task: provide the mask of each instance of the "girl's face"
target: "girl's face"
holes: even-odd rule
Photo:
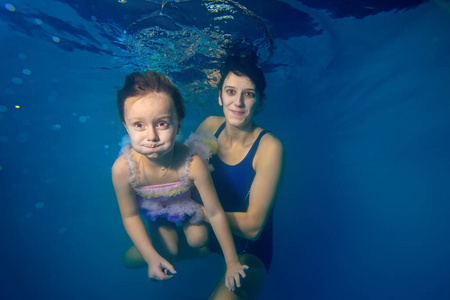
[[[151,93],[143,96],[130,97],[126,99],[124,107],[125,127],[128,133],[133,149],[137,152],[151,158],[157,159],[162,157],[171,152],[176,142],[176,136],[179,131],[179,124],[177,115],[172,98],[165,93]]]
[[[222,89],[219,93],[219,103],[223,108],[224,114],[226,119],[229,124],[241,128],[249,126],[253,123],[253,117],[259,105],[259,97],[257,94],[254,83],[246,76],[238,76],[231,72],[225,78]]]

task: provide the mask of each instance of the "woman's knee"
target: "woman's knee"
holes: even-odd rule
[[[241,287],[236,289],[232,293],[225,287],[224,278],[222,280],[216,288],[216,289],[210,297],[209,300],[223,300],[225,299],[230,300],[237,299],[241,300],[245,299],[246,300],[257,299],[265,281],[267,274],[264,264],[259,258],[253,255],[249,254],[244,254],[240,256],[240,261],[242,265],[248,265],[249,269],[246,272],[246,277],[241,279]]]

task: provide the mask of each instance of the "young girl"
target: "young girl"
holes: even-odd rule
[[[136,247],[148,265],[148,277],[158,280],[171,279],[176,272],[172,265],[158,253],[155,247],[167,256],[176,257],[178,253],[178,237],[177,224],[181,224],[188,244],[192,247],[200,247],[206,244],[208,237],[207,228],[203,222],[203,208],[191,199],[190,190],[195,185],[201,197],[206,214],[223,251],[227,267],[225,286],[231,291],[240,286],[240,276],[245,277],[245,271],[248,267],[240,264],[227,220],[218,198],[207,166],[201,157],[194,153],[195,149],[176,142],[176,137],[185,114],[183,99],[180,92],[168,77],[153,71],[142,73],[133,73],[126,77],[125,85],[118,93],[118,106],[120,117],[129,135],[131,144],[123,147],[123,154],[117,158],[112,169],[112,179],[125,229]],[[149,236],[139,213],[146,216],[149,221]]]

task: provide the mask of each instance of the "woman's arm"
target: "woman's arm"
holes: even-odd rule
[[[172,275],[167,275],[166,269],[175,274],[176,272],[170,264],[158,254],[152,244],[145,227],[140,217],[134,191],[130,185],[129,180],[129,175],[127,162],[124,156],[120,156],[113,165],[112,172],[112,178],[115,191],[124,227],[130,238],[149,266],[148,274],[150,278],[162,280],[168,279],[172,277]]]
[[[274,204],[276,194],[282,173],[283,165],[283,147],[280,141],[276,137],[271,134],[266,134],[261,140],[253,164],[256,174],[252,184],[247,212],[227,212],[226,215],[233,234],[251,240],[256,240],[262,231]],[[195,132],[205,131],[214,134],[221,124],[225,121],[225,117],[210,116],[201,123]]]
[[[262,231],[274,204],[279,183],[283,167],[283,148],[281,142],[271,134],[267,134],[262,138],[253,162],[253,166],[256,174],[251,187],[247,212],[226,212],[233,234],[252,240],[256,240]]]

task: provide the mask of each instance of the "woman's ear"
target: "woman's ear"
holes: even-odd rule
[[[220,106],[223,106],[222,96],[222,92],[220,89],[218,93],[219,94],[218,97],[218,102]]]

